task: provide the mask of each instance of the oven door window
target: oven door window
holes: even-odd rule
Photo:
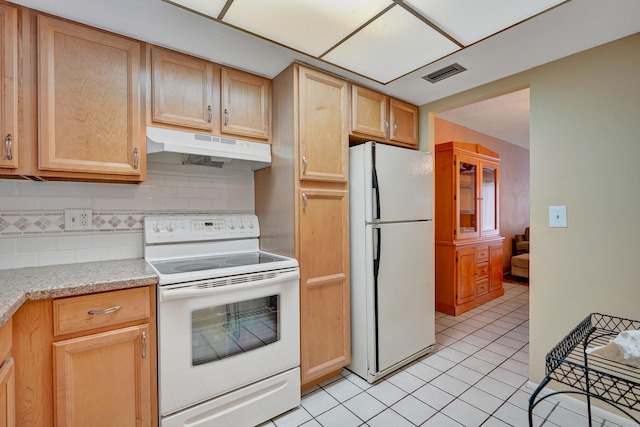
[[[280,337],[280,295],[274,295],[250,300],[199,309],[192,312],[192,362],[194,366],[212,362],[257,349],[278,341]]]

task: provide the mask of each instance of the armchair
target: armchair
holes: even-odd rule
[[[517,256],[524,253],[529,253],[529,227],[526,227],[524,234],[515,235],[515,252]]]

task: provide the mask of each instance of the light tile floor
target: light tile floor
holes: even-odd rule
[[[436,312],[436,345],[433,352],[374,385],[369,383],[345,369],[341,375],[305,392],[299,407],[265,423],[260,427],[318,427],[406,427],[420,426],[431,427],[482,427],[528,426],[528,400],[532,390],[527,388],[528,372],[529,288],[523,285],[504,283],[505,295],[480,307],[456,317]],[[569,409],[550,398],[537,405],[534,414],[534,426],[580,427],[588,425],[585,414]],[[593,426],[613,427],[618,425],[594,416]]]

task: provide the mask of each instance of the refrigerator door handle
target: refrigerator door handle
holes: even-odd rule
[[[373,284],[374,310],[374,321],[375,359],[374,373],[380,372],[379,371],[380,362],[379,364],[379,339],[378,335],[379,327],[378,323],[379,319],[378,310],[378,280],[380,264],[381,246],[381,230],[379,226],[374,225],[373,230],[375,231],[374,238],[374,258],[373,262],[374,272]]]
[[[375,205],[374,208],[375,216],[373,219],[374,222],[380,219],[381,212],[380,211],[380,202],[379,185],[376,168],[375,167],[375,161],[372,167],[372,191],[374,192],[375,196],[373,201]]]

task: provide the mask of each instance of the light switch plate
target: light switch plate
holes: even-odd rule
[[[566,206],[549,206],[549,227],[565,228],[568,227],[567,222],[567,213]]]

